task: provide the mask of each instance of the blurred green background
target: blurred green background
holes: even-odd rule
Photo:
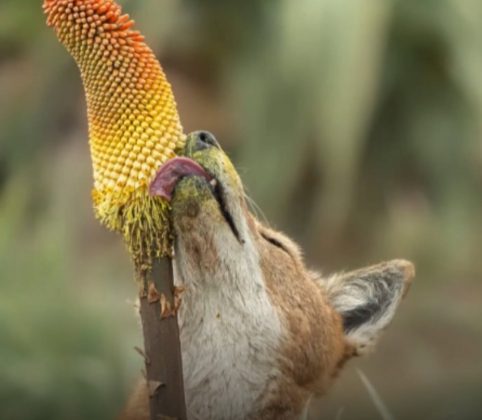
[[[250,194],[269,221],[302,243],[309,264],[326,272],[354,268],[394,257],[411,258],[417,265],[417,281],[373,356],[350,363],[326,398],[312,403],[311,419],[376,419],[382,416],[359,377],[358,368],[366,375],[395,419],[480,419],[482,415],[482,4],[479,0],[294,0],[226,2],[210,0],[123,0],[124,10],[132,15],[161,60],[174,89],[186,131],[203,128],[214,132],[234,160]],[[91,176],[84,95],[76,66],[45,25],[40,0],[0,0],[0,419],[108,419],[117,414],[143,363],[133,347],[142,343],[133,303],[136,293],[131,264],[119,237],[102,229],[93,217],[90,200]]]

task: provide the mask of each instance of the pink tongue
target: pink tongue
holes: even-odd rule
[[[200,176],[206,178],[209,182],[212,178],[197,162],[185,157],[176,157],[171,159],[161,166],[150,185],[149,190],[151,195],[164,197],[168,200],[172,199],[172,194],[175,187],[180,178],[184,176],[191,175]]]

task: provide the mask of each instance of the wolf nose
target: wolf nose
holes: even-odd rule
[[[213,134],[207,131],[197,131],[190,134],[188,139],[192,141],[192,152],[197,151],[213,147],[220,149],[220,145]]]

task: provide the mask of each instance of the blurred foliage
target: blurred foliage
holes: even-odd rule
[[[373,358],[358,362],[397,418],[458,419],[480,418],[482,373],[482,264],[480,260],[482,215],[482,3],[477,0],[381,0],[345,2],[326,0],[217,2],[212,0],[124,0],[125,10],[133,15],[161,59],[174,86],[186,130],[203,128],[213,131],[234,158],[250,194],[273,224],[288,232],[304,246],[309,262],[328,271],[401,256],[414,260],[419,271],[415,286]],[[2,0],[0,7],[0,380],[0,419],[103,419],[116,415],[142,363],[132,348],[142,342],[130,301],[136,295],[131,266],[119,238],[100,229],[90,210],[91,181],[84,99],[76,67],[44,23],[39,0]],[[373,405],[353,369],[349,369],[330,396],[313,406],[335,419],[376,418]]]

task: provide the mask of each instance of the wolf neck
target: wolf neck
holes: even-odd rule
[[[253,407],[267,386],[267,378],[277,377],[278,369],[274,356],[280,345],[282,329],[278,314],[268,296],[259,263],[259,255],[251,235],[245,235],[245,244],[240,244],[225,225],[215,231],[203,232],[191,232],[187,235],[179,235],[176,243],[175,282],[185,286],[179,318],[186,396],[190,419],[231,419],[246,418],[250,413],[245,411],[246,407]]]

